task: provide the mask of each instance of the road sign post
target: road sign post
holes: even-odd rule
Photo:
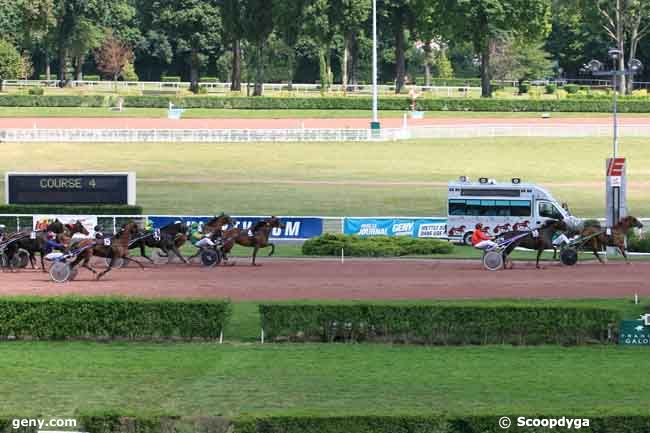
[[[606,224],[608,228],[612,228],[619,220],[627,215],[626,190],[626,158],[615,157],[617,158],[607,158],[606,163]],[[615,249],[607,247],[607,251],[608,255],[616,254]]]

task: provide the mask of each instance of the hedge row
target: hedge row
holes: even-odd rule
[[[190,432],[213,433],[496,433],[505,431],[517,433],[531,432],[544,433],[563,431],[570,431],[563,428],[517,427],[517,419],[523,414],[511,415],[513,426],[506,430],[502,429],[498,423],[502,415],[494,416],[458,416],[431,414],[420,416],[332,416],[326,417],[288,416],[230,419],[222,417],[184,417],[170,416],[128,417],[115,414],[104,414],[100,415],[78,415],[74,417],[78,423],[76,430],[85,431],[89,433],[159,433]],[[551,419],[571,418],[580,421],[580,428],[575,430],[588,433],[636,433],[650,431],[650,416],[608,416],[588,417],[588,427],[581,416],[553,415],[529,414],[526,418]],[[0,433],[36,433],[37,428],[27,428],[13,429],[12,423],[15,418],[0,418]],[[34,416],[16,416],[15,419],[28,419]]]
[[[64,339],[69,338],[95,339],[112,338],[143,339],[194,338],[215,339],[219,337],[231,314],[231,303],[226,300],[173,300],[169,299],[151,300],[128,298],[109,298],[47,297],[21,298],[8,297],[0,299],[0,338]]]
[[[326,342],[339,341],[380,341],[444,345],[483,344],[513,344],[517,345],[554,344],[570,345],[607,342],[612,325],[620,321],[620,314],[617,310],[589,307],[564,307],[537,305],[514,305],[504,304],[495,306],[463,305],[448,303],[439,303],[430,305],[394,305],[362,304],[316,305],[277,304],[259,305],[262,326],[268,338],[277,340],[320,341]]]
[[[198,96],[179,97],[166,96],[124,96],[124,106],[138,108],[167,108],[170,102],[179,107],[189,108],[236,109],[353,109],[368,110],[371,106],[371,99],[367,97],[244,97]],[[611,112],[613,102],[608,98],[571,98],[550,100],[521,99],[464,98],[424,98],[417,101],[418,110],[431,111],[478,111],[513,112]],[[0,95],[0,106],[63,107],[108,107],[116,104],[117,96],[66,96]],[[642,113],[650,112],[650,99],[638,97],[620,99],[619,104],[619,112]],[[381,110],[407,110],[411,106],[408,97],[381,97],[379,106]]]
[[[453,252],[454,246],[449,242],[436,239],[421,239],[401,236],[395,237],[380,236],[374,237],[361,237],[352,235],[334,234],[325,234],[306,241],[301,248],[304,255],[323,256],[340,256],[342,251],[348,256],[365,257],[375,257],[440,254],[449,254]]]
[[[80,215],[141,215],[143,210],[141,206],[121,205],[56,205],[33,204],[35,205],[0,205],[0,214],[57,214]]]

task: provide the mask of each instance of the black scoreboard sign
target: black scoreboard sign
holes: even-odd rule
[[[7,173],[5,180],[5,195],[7,204],[135,204],[135,173]]]

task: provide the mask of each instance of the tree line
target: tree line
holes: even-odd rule
[[[370,82],[372,0],[76,0],[0,0],[0,78],[55,77],[63,83],[70,79],[83,79],[84,74],[97,73],[106,78],[158,80],[164,75],[177,75],[190,82],[192,91],[200,91],[198,81],[207,76],[230,82],[232,90],[241,90],[242,82],[253,82],[252,95],[261,95],[264,81],[319,82],[324,90],[334,82],[352,85]],[[399,93],[407,83],[430,84],[433,77],[480,77],[483,96],[490,96],[492,79],[523,80],[562,76],[575,77],[583,73],[582,65],[591,58],[606,60],[607,48],[614,46],[625,53],[616,68],[624,68],[628,58],[649,56],[645,37],[650,30],[650,0],[377,0],[380,62],[379,77],[381,82],[394,83]]]

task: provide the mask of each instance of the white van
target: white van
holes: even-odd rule
[[[499,183],[492,179],[480,178],[478,182],[472,182],[463,176],[456,182],[449,182],[448,189],[448,210],[447,233],[450,240],[462,241],[466,244],[471,244],[471,237],[476,223],[482,223],[484,231],[493,237],[506,231],[534,229],[538,227],[545,221],[551,219],[560,219],[565,221],[570,228],[575,229],[579,228],[582,221],[574,217],[556,201],[547,190],[537,185],[523,183],[517,178],[512,179],[510,183]]]

